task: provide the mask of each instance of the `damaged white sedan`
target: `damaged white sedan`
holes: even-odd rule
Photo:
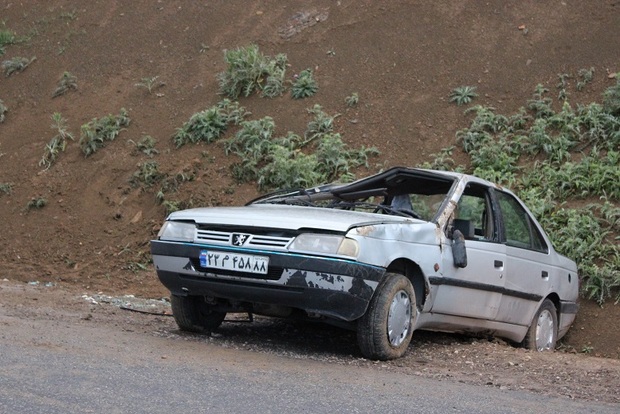
[[[482,333],[502,337],[536,350],[554,349],[557,340],[565,334],[576,316],[579,285],[576,263],[555,252],[550,241],[527,207],[509,190],[466,174],[397,167],[349,184],[331,184],[302,190],[271,193],[240,207],[199,208],[175,212],[168,217],[150,248],[160,281],[170,290],[174,318],[182,330],[201,332],[216,330],[229,312],[244,312],[274,316],[314,318],[356,330],[362,356],[382,360],[400,357],[406,352],[414,331],[420,329],[451,332]]]

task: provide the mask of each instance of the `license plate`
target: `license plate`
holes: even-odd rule
[[[236,253],[224,252],[212,252],[203,249],[200,253],[200,261],[201,267],[252,273],[263,274],[267,274],[268,270],[269,257],[249,255]]]

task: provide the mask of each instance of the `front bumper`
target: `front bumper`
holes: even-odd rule
[[[174,295],[201,295],[240,301],[287,306],[322,315],[347,321],[355,320],[364,314],[378,284],[385,272],[383,268],[338,258],[329,258],[284,252],[273,252],[243,248],[215,246],[200,244],[152,240],[151,251],[159,279]],[[206,249],[210,252],[225,253],[238,253],[270,257],[268,274],[260,274],[204,268],[200,264],[200,252]]]

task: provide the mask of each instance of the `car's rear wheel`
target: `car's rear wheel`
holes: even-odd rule
[[[369,305],[367,312],[358,322],[357,337],[359,346],[363,355],[371,359],[386,360],[401,357],[406,352],[412,337],[416,312],[416,301],[414,291],[410,281],[404,276],[397,274],[387,274],[385,279],[379,286]]]
[[[546,298],[542,303],[534,318],[523,343],[526,348],[539,351],[553,350],[556,344],[557,338],[558,323],[557,318],[557,311],[553,302]]]
[[[196,296],[180,296],[172,294],[170,299],[173,315],[176,322],[180,329],[186,331],[200,333],[210,332],[220,326],[226,316],[226,312],[215,311],[212,306],[205,301],[204,297]]]

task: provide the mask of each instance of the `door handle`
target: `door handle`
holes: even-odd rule
[[[546,271],[542,271],[541,276],[543,278],[548,278],[549,276],[548,272]]]
[[[504,266],[503,261],[499,260],[495,260],[494,263],[494,267],[496,268],[500,268]]]

